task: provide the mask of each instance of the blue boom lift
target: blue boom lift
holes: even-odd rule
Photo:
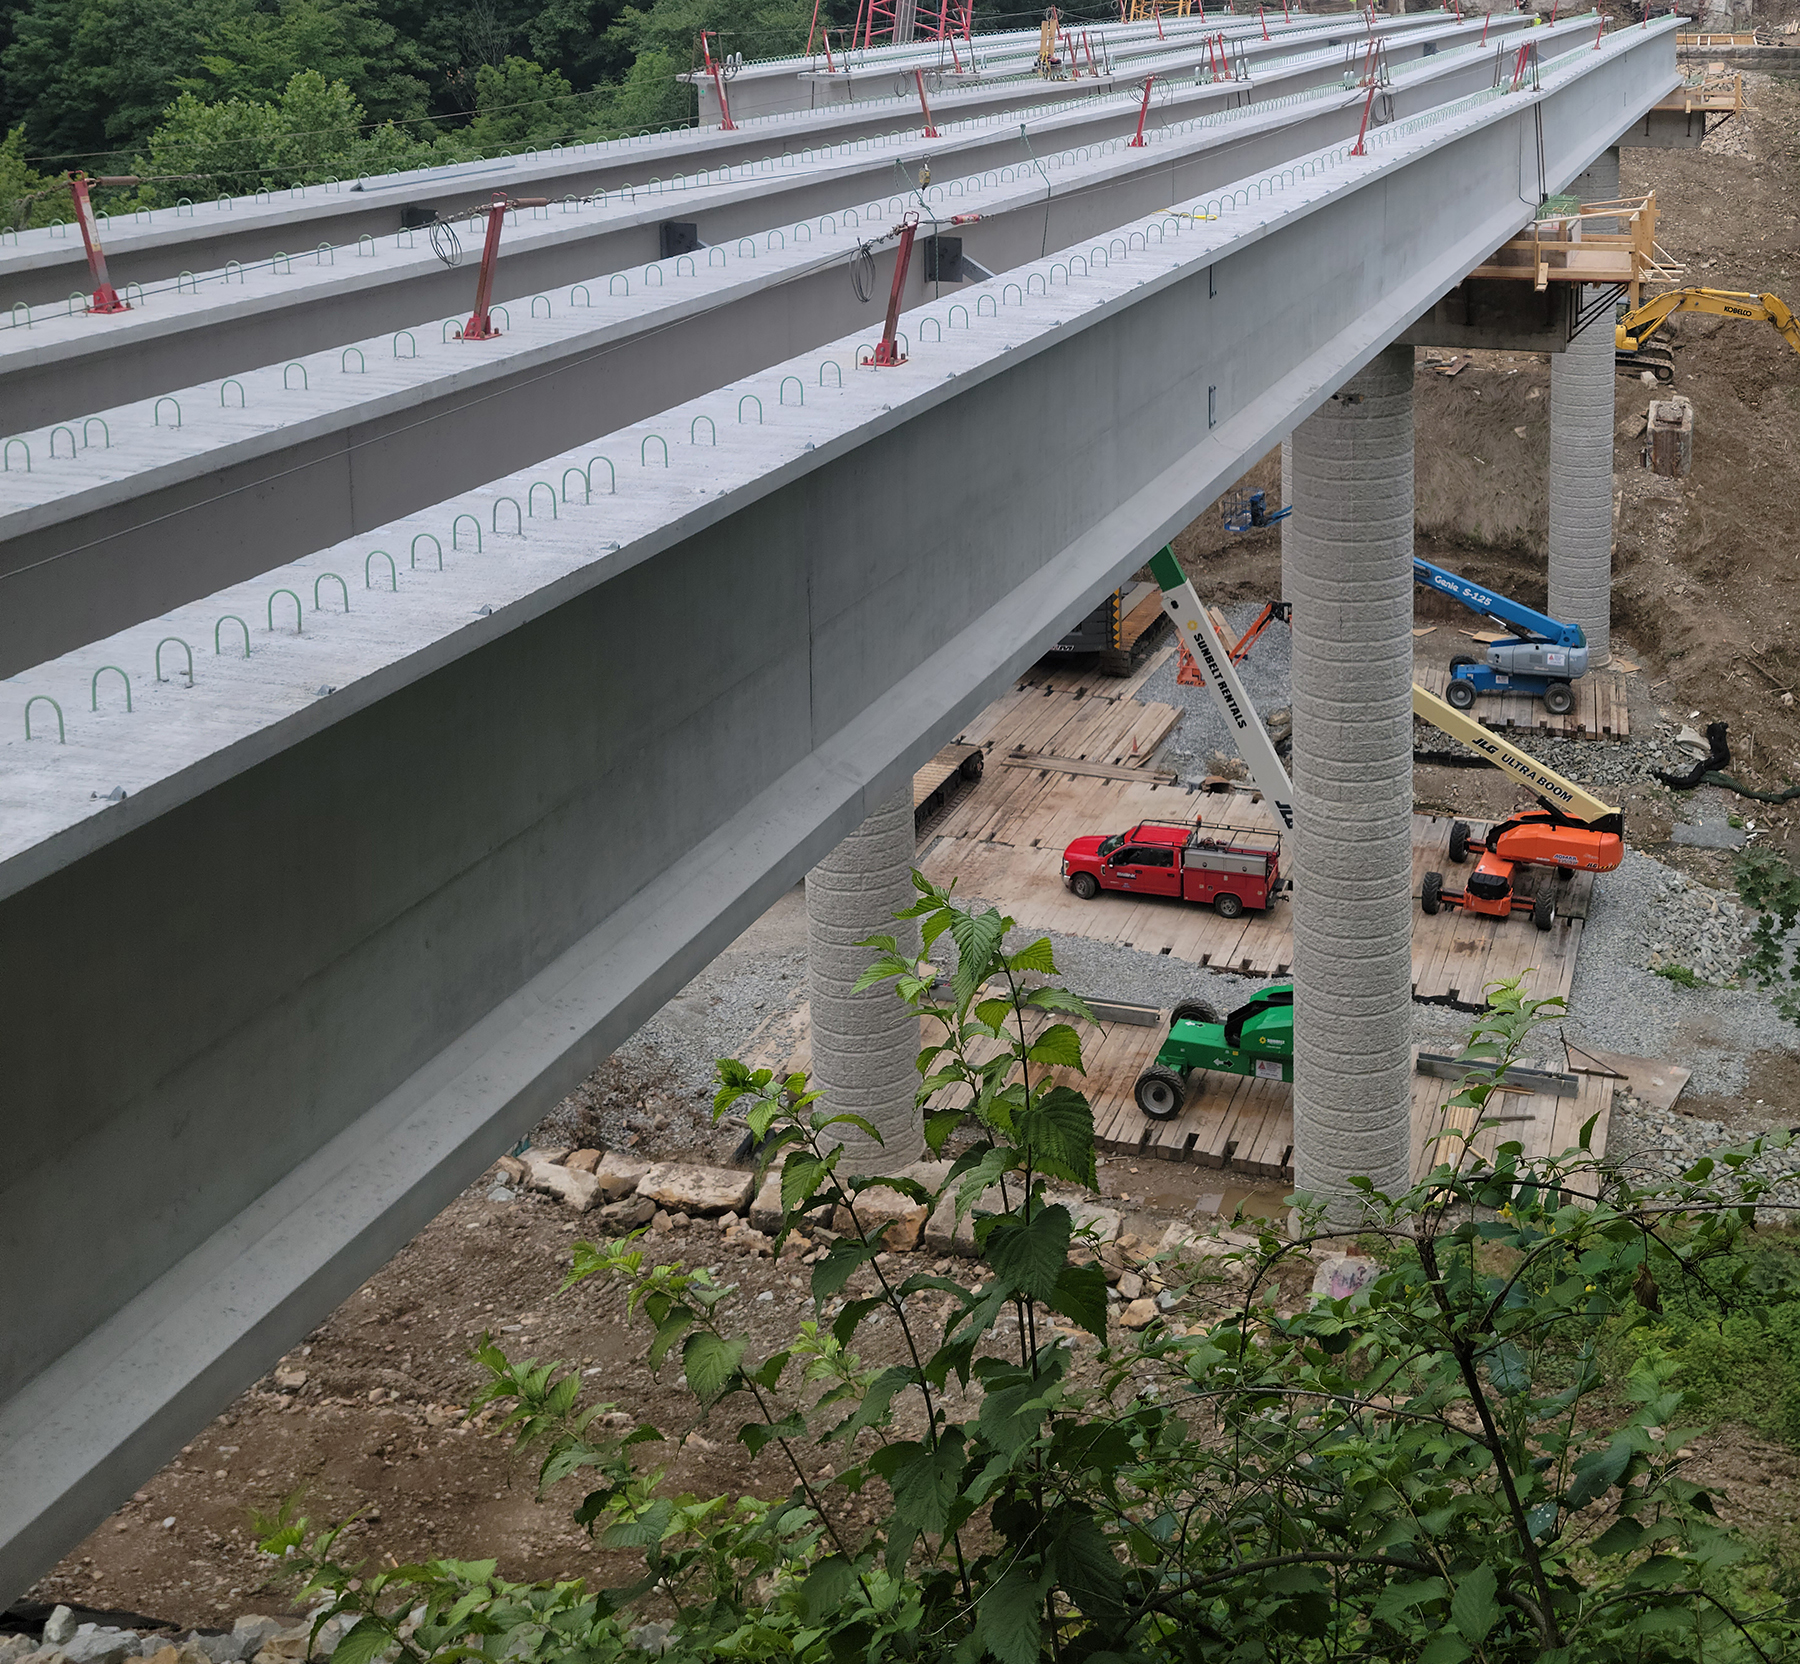
[[[1415,582],[1447,596],[1510,632],[1510,639],[1490,643],[1485,662],[1466,656],[1452,657],[1445,699],[1455,708],[1468,711],[1479,694],[1489,692],[1522,692],[1540,697],[1548,711],[1559,716],[1571,710],[1575,698],[1570,683],[1587,673],[1589,650],[1582,630],[1512,601],[1454,573],[1414,557]]]

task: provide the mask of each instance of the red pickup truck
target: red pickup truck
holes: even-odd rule
[[[1064,882],[1082,899],[1091,899],[1102,889],[1174,897],[1212,907],[1223,918],[1237,918],[1246,908],[1260,910],[1268,908],[1284,888],[1279,866],[1279,834],[1146,820],[1125,832],[1108,837],[1091,835],[1077,838],[1066,847],[1061,869]]]

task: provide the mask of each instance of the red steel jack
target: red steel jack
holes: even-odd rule
[[[923,136],[929,138],[939,138],[927,100],[921,69],[914,69],[915,79],[924,120]]]
[[[875,348],[873,360],[864,361],[878,367],[896,366],[905,362],[907,357],[897,349],[897,321],[910,264],[919,218],[917,211],[908,211],[898,229],[899,241],[894,275],[882,338]]]
[[[736,124],[732,121],[725,89],[721,63],[710,54],[709,36],[713,31],[702,30],[701,41],[705,63],[705,69],[712,77],[720,104],[722,116],[722,131],[737,131]]]
[[[1366,155],[1365,139],[1372,106],[1378,90],[1377,80],[1370,78],[1368,93],[1356,143],[1349,154],[1358,158]]]
[[[548,205],[548,199],[509,198],[504,192],[494,192],[488,211],[488,224],[481,262],[474,311],[458,337],[463,340],[488,340],[502,333],[492,323],[490,309],[494,273],[504,216],[509,210]]]
[[[1146,79],[1143,97],[1135,135],[1128,143],[1129,148],[1142,148],[1145,144],[1143,131],[1154,80],[1153,76]]]
[[[1267,29],[1263,6],[1259,4],[1258,11],[1258,18],[1262,33],[1262,37],[1265,42],[1270,39]]]
[[[86,310],[91,313],[111,314],[129,310],[129,304],[121,299],[110,283],[105,259],[89,194],[92,185],[132,186],[140,182],[136,176],[90,178],[79,171],[71,176],[70,183],[74,212],[84,240],[87,260],[94,286],[91,301]]]

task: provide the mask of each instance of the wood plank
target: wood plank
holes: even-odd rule
[[[1038,752],[1021,755],[1010,754],[1001,759],[1004,766],[1015,768],[1044,769],[1076,776],[1116,780],[1129,780],[1146,776],[1166,785],[1179,784],[1179,776],[1172,771],[1153,771],[1127,766],[1096,762]]]

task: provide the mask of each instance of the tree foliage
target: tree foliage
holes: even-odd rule
[[[1684,1470],[1684,1398],[1667,1359],[1648,1352],[1625,1379],[1609,1379],[1602,1360],[1661,1309],[1661,1288],[1721,1310],[1740,1287],[1760,1183],[1745,1171],[1762,1144],[1721,1152],[1663,1191],[1623,1188],[1580,1144],[1548,1161],[1506,1141],[1484,1159],[1471,1136],[1447,1136],[1431,1173],[1402,1196],[1360,1186],[1368,1216],[1351,1234],[1299,1197],[1294,1231],[1259,1224],[1247,1247],[1200,1240],[1159,1267],[1188,1312],[1117,1334],[1081,1215],[1046,1182],[1093,1183],[1093,1116],[1080,1090],[1082,1001],[1056,987],[1049,941],[1010,946],[1011,919],[965,908],[915,874],[923,947],[956,947],[949,971],[878,936],[864,985],[887,984],[927,1025],[917,1094],[924,1142],[955,1157],[939,1184],[849,1172],[842,1129],[864,1122],[829,1110],[806,1080],[721,1061],[716,1109],[745,1114],[766,1164],[780,1158],[784,1234],[821,1215],[850,1222],[812,1269],[813,1316],[767,1356],[746,1343],[737,1288],[701,1268],[657,1261],[644,1238],[577,1245],[568,1285],[608,1278],[648,1333],[651,1367],[680,1372],[695,1413],[786,1468],[786,1495],[732,1498],[676,1494],[646,1456],[675,1433],[582,1402],[580,1373],[560,1363],[514,1362],[486,1339],[477,1355],[507,1433],[537,1460],[541,1491],[574,1485],[574,1517],[601,1546],[637,1555],[642,1575],[619,1588],[497,1584],[493,1565],[440,1562],[364,1575],[336,1558],[337,1537],[283,1517],[264,1538],[355,1624],[349,1664],[395,1649],[422,1664],[473,1656],[611,1660],[630,1646],[645,1600],[667,1616],[653,1638],[669,1659],[942,1660],[944,1664],[1249,1664],[1373,1660],[1430,1663],[1666,1664],[1790,1657],[1800,1639],[1800,1612],[1764,1590],[1746,1549]],[[970,1221],[980,1263],[964,1280],[885,1254],[865,1204],[881,1188]],[[1561,1008],[1503,982],[1473,1032],[1460,1104],[1477,1127],[1534,1025]],[[1316,1252],[1352,1245],[1369,1257],[1367,1285],[1348,1298],[1306,1297]],[[890,1363],[864,1361],[858,1338],[877,1317],[898,1341]],[[853,1532],[840,1502],[874,1488],[876,1525]]]

